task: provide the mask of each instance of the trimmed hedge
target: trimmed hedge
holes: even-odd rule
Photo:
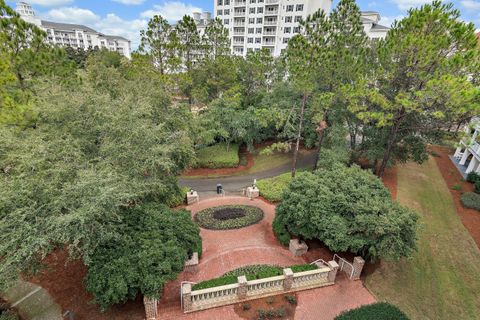
[[[272,226],[274,234],[280,243],[284,246],[289,246],[289,243],[291,239],[291,237],[285,225],[281,220],[279,216],[275,215],[275,217],[273,221]]]
[[[237,167],[239,164],[239,146],[236,144],[231,144],[227,147],[226,143],[220,143],[215,145],[201,148],[196,151],[197,159],[196,163],[193,168],[208,168],[212,169],[227,168]]]
[[[14,311],[10,310],[0,310],[0,320],[17,320],[21,319],[19,317]]]
[[[283,191],[285,190],[292,179],[291,173],[286,173],[281,175],[270,178],[259,180],[257,183],[257,185],[260,190],[260,194],[267,200],[273,202],[278,202],[282,200]]]
[[[194,216],[194,220],[203,228],[213,230],[221,230],[236,229],[245,227],[257,223],[262,220],[264,216],[264,212],[260,208],[251,206],[237,205],[229,205],[227,206],[219,206],[211,208],[206,209],[201,211]],[[229,209],[236,210],[241,209],[245,211],[245,215],[230,219],[215,219],[215,213],[220,210],[224,210]]]
[[[479,210],[480,212],[480,194],[471,192],[467,192],[461,195],[461,201],[464,207]]]
[[[473,172],[468,173],[466,180],[467,181],[474,184],[475,183],[478,181],[480,181],[480,175],[475,172],[471,171]]]
[[[344,312],[335,318],[335,320],[409,320],[407,316],[399,309],[395,306],[390,304],[381,302],[382,303],[376,303],[369,305],[364,306]]]
[[[221,277],[205,281],[195,284],[192,288],[192,290],[198,290],[231,284],[237,283],[239,276],[245,275],[248,281],[262,279],[277,276],[283,275],[283,268],[278,266],[264,265],[250,265],[233,270],[228,272]],[[314,270],[318,268],[315,264],[306,264],[304,265],[296,265],[288,267],[295,273],[307,271]]]

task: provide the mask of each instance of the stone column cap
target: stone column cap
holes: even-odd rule
[[[284,268],[283,271],[284,276],[293,276],[294,273],[293,272],[291,269],[292,268]]]
[[[355,257],[354,258],[354,263],[365,263],[365,261],[362,257],[358,256],[357,256]]]
[[[330,268],[333,269],[338,269],[339,267],[338,263],[336,261],[332,260],[333,261],[330,261],[327,263]]]
[[[247,279],[245,275],[241,275],[243,276],[238,276],[238,283],[241,284],[247,283]]]
[[[192,285],[189,283],[184,283],[182,286],[182,294],[190,294],[192,290]]]

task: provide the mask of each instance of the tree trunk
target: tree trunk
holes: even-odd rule
[[[396,140],[397,133],[400,125],[400,121],[399,121],[393,126],[388,139],[387,147],[384,153],[380,166],[377,171],[376,174],[379,178],[382,178],[385,172],[386,167],[391,156],[391,153]]]
[[[321,151],[323,142],[325,136],[325,132],[323,129],[322,131],[318,133],[319,140],[318,143],[319,143],[318,146],[314,164],[313,171],[317,170],[318,168],[318,162],[320,158]]]
[[[304,92],[303,96],[301,109],[299,122],[297,138],[296,139],[296,143],[292,164],[292,178],[295,177],[296,173],[296,168],[297,162],[300,143],[301,136],[303,128],[303,121],[305,108],[306,104],[307,96],[306,92]]]

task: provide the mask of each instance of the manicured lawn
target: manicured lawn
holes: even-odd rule
[[[239,157],[238,153],[239,149],[239,146],[235,144],[230,144],[227,148],[227,144],[223,143],[220,143],[215,145],[201,148],[196,151],[197,155],[197,161],[195,167],[198,168],[210,168],[212,169],[237,167],[239,163]]]
[[[290,163],[292,160],[292,153],[276,152],[272,154],[262,154],[262,150],[265,148],[257,148],[253,153],[254,165],[246,171],[249,173],[256,173],[264,171]]]
[[[422,166],[410,164],[398,168],[398,199],[401,203],[418,211],[422,216],[421,220],[422,226],[419,232],[418,251],[411,259],[406,259],[399,262],[382,263],[382,267],[366,278],[366,285],[376,296],[379,300],[385,300],[396,305],[412,319],[480,319],[480,250],[462,224],[457,214],[449,191],[434,160],[431,158]]]

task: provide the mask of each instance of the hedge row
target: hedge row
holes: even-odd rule
[[[292,180],[291,173],[286,173],[281,175],[270,178],[259,180],[257,184],[261,194],[266,200],[273,202],[278,202],[282,200],[282,196],[283,192],[287,187],[291,180]]]
[[[345,312],[336,317],[335,320],[408,320],[408,317],[400,310],[396,306],[386,303],[382,302],[364,306],[354,309]]]
[[[285,224],[283,223],[278,215],[275,215],[275,217],[272,224],[272,227],[274,234],[280,243],[284,246],[289,246],[289,243],[291,238],[290,234],[286,228]]]
[[[475,193],[471,192],[467,192],[461,195],[461,201],[464,207],[473,209],[480,210],[480,194]]]
[[[192,288],[194,290],[198,290],[210,288],[220,286],[237,283],[239,276],[245,275],[248,281],[262,279],[276,276],[283,275],[283,268],[278,266],[262,265],[250,265],[233,270],[218,278],[212,279],[195,284]],[[306,264],[304,265],[296,265],[288,267],[295,273],[307,271],[314,270],[318,268],[315,264]]]
[[[201,148],[196,151],[197,159],[196,164],[193,166],[196,168],[210,168],[212,169],[237,167],[239,164],[239,146],[236,144],[232,144],[228,145],[224,143],[220,143],[215,145]]]

